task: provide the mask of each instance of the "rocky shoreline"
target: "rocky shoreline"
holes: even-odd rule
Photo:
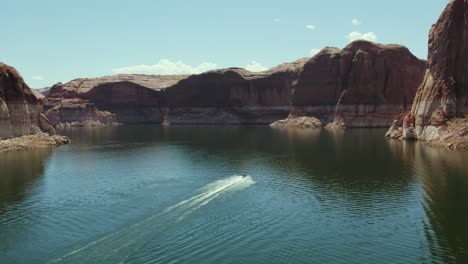
[[[454,150],[468,150],[468,118],[456,118],[449,121],[446,126],[438,130],[438,135],[432,139],[427,141],[428,144],[434,146],[440,146],[448,148]]]
[[[38,133],[40,134],[22,136],[4,140],[0,140],[0,153],[10,151],[27,150],[39,148],[49,147],[62,145],[71,143],[67,137],[58,135],[49,135],[45,133]]]
[[[31,90],[13,67],[0,63],[0,140],[45,132],[55,135],[55,128],[103,126],[144,123],[159,124],[166,126],[174,124],[261,124],[281,127],[342,129],[347,128],[377,128],[390,127],[385,137],[406,140],[421,140],[433,145],[440,145],[455,149],[466,149],[466,115],[468,108],[468,0],[451,0],[429,32],[429,54],[427,62],[416,57],[404,46],[393,44],[382,44],[361,40],[354,41],[342,49],[327,47],[311,58],[304,58],[277,66],[262,72],[252,72],[239,68],[220,69],[192,75],[150,75],[132,74],[76,79],[64,84],[58,82],[48,90],[41,91],[45,96]]]
[[[317,119],[318,118],[303,116],[305,117],[296,117],[298,118],[289,117],[286,119],[280,120],[270,124],[270,127],[277,128],[301,128],[305,129],[316,128],[321,128],[323,125],[321,121]]]

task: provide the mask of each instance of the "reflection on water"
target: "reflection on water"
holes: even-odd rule
[[[43,175],[46,162],[52,151],[52,148],[44,148],[40,149],[36,149],[28,151],[19,151],[0,153],[0,216],[4,213],[5,207],[12,203],[19,202],[27,196],[29,188],[33,189],[34,181]]]
[[[72,144],[56,149],[8,154],[0,159],[0,263],[46,263],[54,260],[60,263],[100,262],[105,263],[168,263],[363,263],[468,263],[468,153],[447,151],[412,142],[388,141],[383,136],[385,130],[351,129],[345,132],[321,130],[273,130],[268,127],[208,126],[180,126],[166,128],[159,126],[121,126],[104,128],[77,128],[62,131],[72,139]],[[249,175],[248,180],[255,184],[240,188],[242,174]]]
[[[159,228],[168,228],[168,226],[159,226],[161,219],[165,218],[174,223],[175,225],[204,206],[208,205],[210,202],[228,192],[236,192],[247,188],[255,183],[250,176],[242,176],[237,175],[216,181],[196,191],[196,194],[192,197],[176,204],[159,213],[150,216],[126,228],[117,231],[95,241],[93,241],[82,247],[71,251],[57,259],[53,260],[52,263],[59,262],[67,262],[86,263],[95,261],[95,255],[100,255],[105,262],[113,263],[118,262],[126,262],[129,258],[131,252],[139,250],[145,247],[149,240],[153,239],[154,234],[148,230]],[[105,257],[106,252],[111,253]],[[110,247],[113,251],[107,251]]]
[[[468,163],[468,152],[460,152],[452,151],[441,148],[433,148],[420,144],[389,141],[393,154],[400,157],[407,163],[412,164],[414,172],[421,183],[422,193],[421,202],[426,214],[426,219],[422,219],[421,223],[424,227],[425,234],[427,239],[430,243],[430,249],[434,258],[446,263],[468,263]]]

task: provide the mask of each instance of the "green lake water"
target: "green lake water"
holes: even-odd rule
[[[0,154],[0,263],[337,263],[468,263],[468,152],[457,152],[429,147],[419,143],[388,140],[384,138],[385,129],[354,129],[334,133],[323,130],[278,130],[257,126],[177,126],[166,128],[160,126],[142,125],[87,129],[81,128],[60,131],[71,138],[72,144],[62,147]]]

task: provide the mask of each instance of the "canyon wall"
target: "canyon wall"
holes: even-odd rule
[[[397,113],[409,110],[418,84],[422,81],[427,64],[410,53],[407,48],[396,45],[384,45],[363,41],[355,41],[343,49],[327,48],[312,58],[307,58],[283,64],[266,71],[254,73],[240,68],[232,68],[209,71],[201,74],[187,76],[183,75],[168,76],[146,75],[120,75],[97,78],[77,79],[65,84],[55,84],[50,90],[44,105],[46,115],[54,125],[103,125],[119,123],[207,124],[268,124],[281,119],[304,116],[315,117],[323,124],[336,123],[348,127],[388,127]]]
[[[411,112],[415,115],[415,125],[416,135],[426,139],[430,139],[435,127],[445,125],[445,121],[454,117],[462,117],[467,111],[466,106],[468,106],[468,0],[453,0],[448,5],[441,15],[436,24],[433,25],[429,34],[429,67],[424,80],[417,92]]]
[[[45,109],[46,115],[55,126],[63,126],[103,125],[117,123],[152,123],[181,124],[267,124],[284,117],[289,114],[292,86],[306,59],[302,59],[292,63],[283,64],[264,72],[258,73],[253,73],[243,69],[235,68],[211,71],[202,74],[189,76],[183,75],[166,76],[146,75],[124,75],[108,76],[100,78],[77,79],[65,84],[56,84],[50,89],[49,94],[45,100]]]
[[[429,32],[429,38],[428,61],[429,67],[422,82],[419,87],[410,112],[399,116],[387,133],[388,137],[408,139],[438,140],[450,133],[447,129],[448,122],[455,118],[461,118],[467,113],[468,99],[468,0],[451,0]],[[462,126],[468,125],[457,121],[456,123]]]
[[[36,134],[42,131],[51,134],[55,134],[55,130],[50,124],[47,118],[42,113],[42,100],[37,98],[32,91],[24,81],[20,74],[14,68],[0,62],[0,139],[3,139],[27,135]]]
[[[268,124],[279,119],[284,118],[289,114],[292,88],[300,70],[307,60],[301,59],[292,63],[283,64],[264,72],[253,73],[243,69],[235,68],[225,69],[207,72],[199,75],[194,75],[182,80],[175,85],[163,90],[163,104],[166,110],[165,123],[189,124],[194,123],[217,124]]]
[[[324,123],[336,123],[341,126],[352,127],[388,127],[391,123],[395,114],[409,109],[418,86],[422,80],[427,66],[425,61],[419,60],[405,47],[397,45],[385,45],[364,41],[355,41],[343,49],[331,48],[326,48],[308,61],[303,67],[293,91],[291,117],[306,116],[313,116],[320,119]]]
[[[98,78],[90,78],[76,79],[64,84],[59,83],[51,87],[48,95],[45,100],[44,109],[46,115],[54,126],[94,126],[109,125],[119,123],[161,123],[163,120],[160,101],[161,91],[165,87],[173,85],[187,76],[183,75],[164,76],[150,75],[117,75]]]

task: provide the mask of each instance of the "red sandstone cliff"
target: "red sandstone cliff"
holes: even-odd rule
[[[32,91],[24,81],[20,74],[14,68],[0,62],[0,139],[10,138],[39,133],[41,130],[50,134],[55,134],[55,131],[47,119],[42,113],[42,100],[37,98]]]
[[[438,140],[447,136],[447,122],[451,119],[464,116],[467,112],[468,100],[468,0],[452,0],[444,10],[436,23],[432,27],[429,34],[429,44],[428,57],[429,68],[426,73],[425,77],[418,90],[410,113],[399,116],[387,134],[388,137],[413,139],[417,138],[425,140]]]
[[[300,71],[307,59],[301,59],[295,62],[282,64],[267,71],[255,73],[239,68],[234,68],[211,71],[198,75],[194,75],[182,80],[175,85],[163,90],[163,104],[166,110],[165,123],[221,123],[242,124],[255,123],[266,124],[288,116],[290,106],[292,87]]]
[[[424,80],[416,95],[414,104],[411,111],[415,116],[415,121],[416,135],[424,137],[429,137],[429,131],[425,131],[428,126],[439,126],[444,125],[444,120],[455,117],[459,117],[466,113],[466,107],[468,99],[468,0],[452,0],[443,12],[436,24],[432,26],[429,35],[429,67]]]
[[[89,79],[77,79],[65,84],[58,84],[52,87],[45,101],[45,108],[46,114],[54,125],[94,125],[114,123],[166,123],[164,124],[199,123],[239,124],[244,123],[268,123],[288,115],[291,98],[292,85],[306,60],[302,59],[292,63],[283,64],[264,72],[254,73],[241,69],[236,68],[212,71],[197,75],[187,76],[182,75],[168,76],[134,75],[120,75]]]
[[[117,75],[98,78],[89,78],[73,80],[65,84],[59,83],[50,88],[49,94],[45,100],[44,109],[46,115],[54,126],[92,126],[107,125],[117,123],[161,123],[163,119],[160,102],[160,90],[168,86],[173,85],[187,76],[183,75],[165,76],[139,75]]]
[[[77,79],[63,85],[59,84],[52,87],[45,101],[46,114],[53,124],[90,125],[119,123],[136,123],[193,124],[197,123],[226,124],[266,124],[290,116],[308,115],[317,117],[324,123],[338,121],[349,127],[377,127],[388,126],[397,113],[407,110],[412,102],[417,86],[422,80],[427,63],[416,58],[404,47],[396,45],[383,45],[358,40],[343,49],[327,48],[314,57],[283,64],[266,71],[255,73],[238,68],[216,70],[196,75],[184,76],[120,75],[89,79]]]
[[[321,119],[324,123],[335,122],[348,127],[382,127],[389,126],[395,114],[409,109],[417,87],[423,78],[426,67],[426,62],[418,59],[405,47],[397,45],[385,45],[364,41],[357,41],[350,44],[343,49],[331,48],[325,48],[305,64],[294,88],[292,103],[291,117],[304,116],[313,116]]]

